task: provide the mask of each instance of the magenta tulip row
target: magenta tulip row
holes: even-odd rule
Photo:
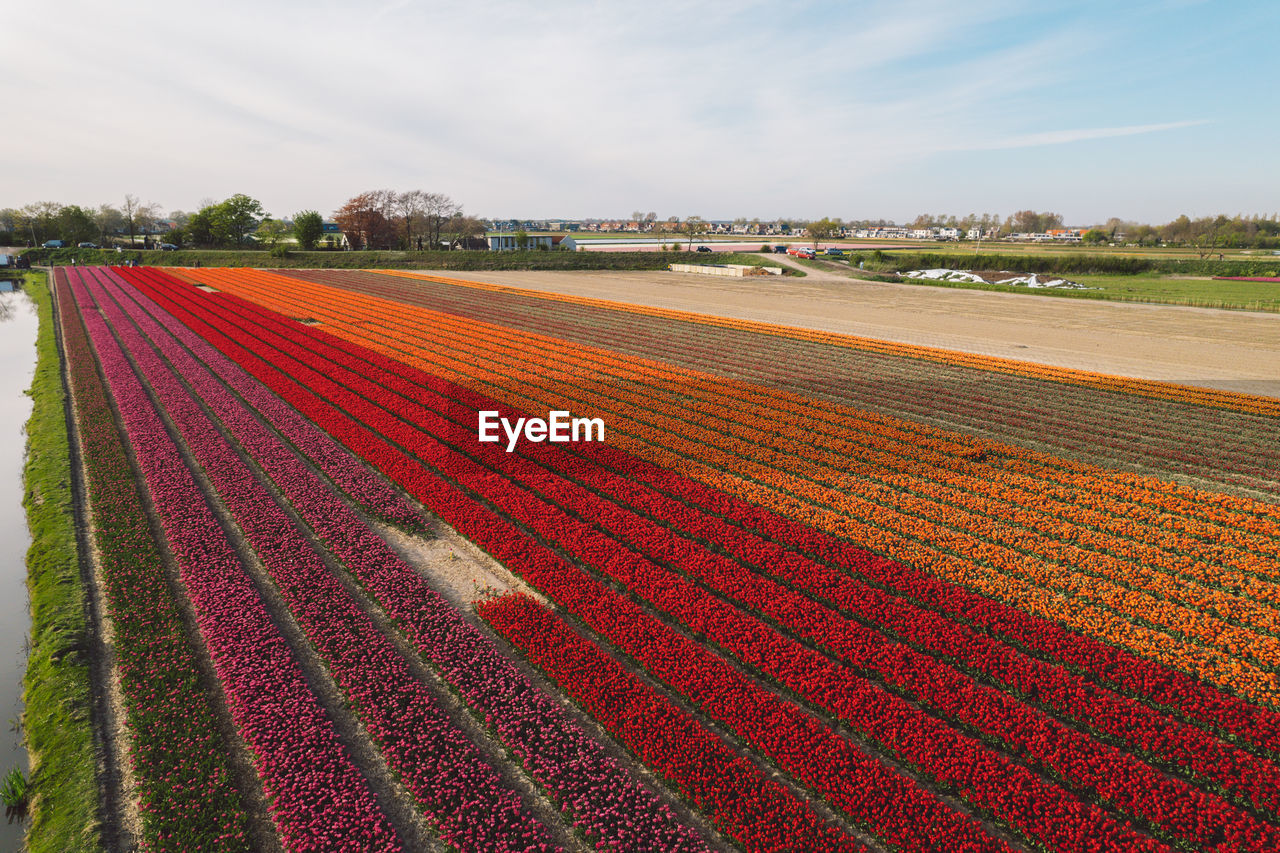
[[[427,813],[434,817],[442,837],[464,850],[507,851],[549,849],[546,829],[526,811],[518,795],[506,787],[475,746],[442,711],[424,685],[412,675],[403,657],[350,597],[281,506],[216,429],[198,403],[111,299],[99,288],[97,300],[204,471],[262,561],[290,611],[354,707],[390,765]],[[197,394],[215,390],[231,397],[214,379],[194,383]],[[245,410],[238,406],[242,426],[262,426]],[[175,347],[170,350],[174,358],[186,355]],[[307,493],[292,496],[295,501],[308,499]]]
[[[230,776],[226,744],[200,682],[195,650],[190,642],[160,554],[150,534],[148,520],[65,273],[60,270],[55,275],[61,335],[68,370],[98,554],[106,613],[112,624],[115,657],[130,736],[130,751],[142,825],[139,841],[143,850],[176,851],[197,848],[212,851],[248,851],[250,845],[242,799]]]
[[[87,331],[121,417],[196,616],[200,634],[210,654],[236,726],[252,753],[281,839],[288,851],[318,851],[339,849],[400,850],[394,832],[355,765],[338,740],[332,724],[317,701],[289,647],[276,628],[193,477],[83,283],[77,280],[72,287]]]
[[[668,809],[626,775],[601,749],[507,661],[475,628],[468,624],[342,502],[323,485],[188,353],[168,335],[173,332],[202,356],[237,391],[251,382],[246,374],[223,370],[225,356],[205,349],[209,346],[153,305],[154,319],[122,289],[117,290],[124,307],[160,347],[299,511],[301,515],[406,630],[419,649],[477,711],[490,719],[505,743],[522,756],[535,778],[550,791],[585,833],[619,849],[658,845],[667,851],[701,849],[695,833],[678,823]]]

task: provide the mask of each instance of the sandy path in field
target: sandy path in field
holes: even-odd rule
[[[1280,315],[1173,306],[1107,302],[859,281],[838,274],[810,271],[807,278],[754,277],[738,279],[665,272],[446,272],[441,275],[545,291],[769,322],[1135,377],[1171,381],[1280,397]]]

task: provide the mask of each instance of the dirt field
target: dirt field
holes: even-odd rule
[[[1280,397],[1280,315],[1157,305],[1115,303],[865,282],[811,272],[807,278],[730,279],[661,272],[452,272],[445,275],[533,289],[791,325],[1136,377],[1158,379]]]

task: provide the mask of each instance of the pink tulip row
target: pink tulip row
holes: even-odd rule
[[[253,754],[283,845],[290,851],[329,851],[339,849],[400,850],[394,831],[337,736],[286,643],[272,623],[264,605],[125,356],[81,281],[74,281],[73,292],[100,365],[118,409],[189,598],[196,612],[199,632],[211,656],[235,725]]]
[[[169,336],[172,332],[186,344],[193,335],[157,306],[132,301],[136,291],[127,286],[110,288],[123,307],[161,349],[300,512],[302,516],[407,631],[417,646],[479,713],[489,716],[503,740],[523,757],[536,779],[548,788],[585,833],[621,850],[654,845],[671,851],[703,849],[694,832],[678,823],[668,809],[636,783],[493,647],[491,643],[435,592],[348,508],[259,423],[212,375]],[[227,371],[221,374],[237,392],[250,381],[246,374]]]
[[[547,830],[527,812],[518,795],[506,787],[475,746],[442,711],[424,685],[415,678],[394,646],[349,596],[290,518],[221,435],[197,402],[102,287],[91,287],[102,309],[254,549],[300,625],[353,705],[390,765],[425,810],[434,817],[443,837],[461,849],[491,851],[548,850]],[[199,385],[222,390],[211,377]],[[243,420],[262,426],[241,407]]]
[[[395,400],[362,376],[377,376],[384,385],[395,385],[395,376],[382,376],[372,357],[355,373],[340,365],[346,353],[341,345],[324,344],[324,333],[310,332],[311,348],[305,350],[282,337],[269,339],[282,351],[304,360],[319,352],[333,360],[322,371],[380,402],[435,437],[452,442],[514,482],[524,482],[552,496],[558,506],[575,509],[575,515],[624,532],[630,540],[737,597],[813,642],[819,642],[897,691],[910,693],[954,719],[1001,743],[1003,748],[1044,765],[1052,773],[1114,801],[1176,837],[1203,841],[1224,832],[1243,845],[1266,848],[1271,842],[1268,829],[1214,797],[1165,776],[1132,757],[1097,742],[1025,706],[999,691],[979,685],[924,655],[883,642],[874,633],[830,613],[788,589],[760,579],[722,557],[681,546],[653,522],[624,513],[595,496],[537,470],[513,456],[479,445],[462,425],[441,420],[408,399],[414,391],[429,398],[425,385],[399,389],[406,399]],[[792,646],[785,654],[807,656],[813,672],[827,672],[826,687],[817,688],[809,675],[803,688],[791,685],[803,694],[830,696],[850,689],[849,674],[829,665],[823,657]],[[672,579],[650,574],[649,589],[668,593],[667,612],[691,602],[681,621],[707,617],[696,587],[671,586]],[[558,534],[564,547],[580,547],[598,533],[577,522],[560,520],[541,532],[552,539]],[[731,620],[726,638],[749,635],[755,623],[724,607],[719,618]],[[1235,777],[1241,786],[1258,792],[1269,789],[1265,776],[1276,777],[1272,767],[1261,781]],[[258,334],[289,331],[288,325],[259,318]],[[474,412],[445,399],[437,407],[458,409],[460,421],[474,420]],[[537,444],[526,452],[552,458],[559,451]],[[625,579],[631,589],[643,575],[643,562],[635,561],[642,573]],[[737,644],[738,654],[758,655],[749,644]],[[818,703],[835,711],[829,700]],[[622,560],[614,557],[612,573]],[[652,601],[654,592],[640,594]],[[412,436],[399,439],[408,446]]]
[[[248,851],[247,821],[240,794],[230,777],[225,743],[199,679],[199,669],[159,553],[149,531],[147,518],[65,272],[56,272],[56,290],[63,347],[68,367],[87,490],[93,513],[93,535],[99,553],[105,608],[113,626],[113,644],[131,739],[130,755],[137,786],[142,829],[140,841],[143,850],[168,851],[199,849],[213,851]]]

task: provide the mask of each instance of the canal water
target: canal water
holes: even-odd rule
[[[26,578],[25,557],[30,541],[22,500],[24,491],[22,478],[25,450],[25,425],[33,408],[26,393],[34,375],[38,318],[33,301],[12,282],[0,279],[0,779],[16,766],[27,772],[27,759],[17,722],[22,712],[22,686],[30,624]],[[20,851],[26,823],[20,820],[0,822],[0,851]]]

